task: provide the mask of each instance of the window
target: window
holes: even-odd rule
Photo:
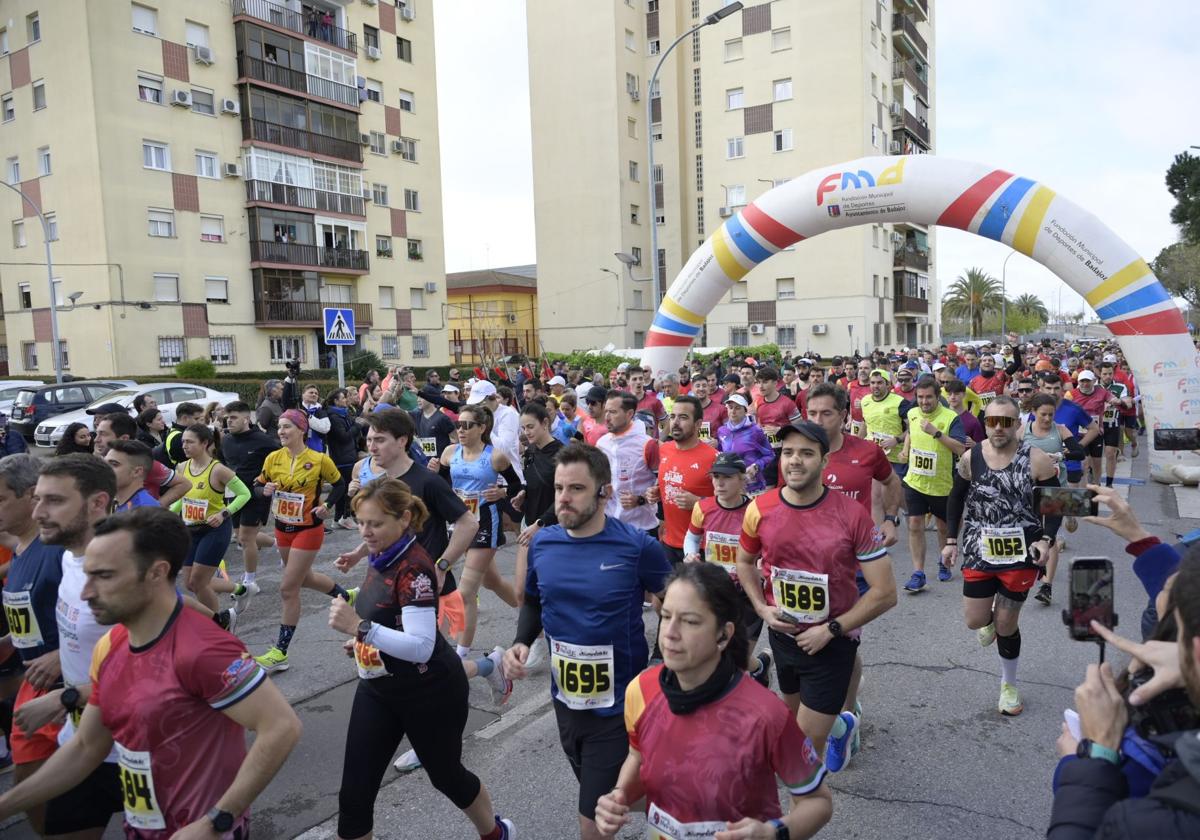
[[[793,94],[792,89],[792,82],[791,78],[774,80],[773,85],[773,91],[774,101],[782,101],[792,99]]]
[[[633,182],[639,181],[639,171],[638,162],[630,160],[629,163],[629,180]]]
[[[230,365],[236,363],[235,343],[234,336],[210,336],[209,341],[209,357],[214,365]]]
[[[637,121],[633,118],[627,118],[627,133],[630,138],[637,139]]]
[[[408,189],[404,189],[404,206],[406,211],[420,212],[420,202],[418,190]]]
[[[703,192],[703,156],[698,154],[696,157],[696,190],[699,194]]]
[[[743,42],[741,38],[736,38],[724,41],[724,61],[729,62],[743,59]]]
[[[10,53],[9,42],[9,36],[7,28],[0,28],[0,55],[6,55]]]
[[[369,131],[370,142],[369,147],[372,153],[380,155],[386,154],[386,134],[378,131]]]
[[[411,113],[415,112],[415,100],[414,95],[411,91],[403,90],[398,90],[399,102],[399,110]]]
[[[20,220],[12,222],[12,230],[13,248],[25,248],[27,243],[24,224],[24,220]]]
[[[649,94],[652,99],[659,98],[661,95],[661,80],[655,78],[650,88]]]
[[[626,72],[626,90],[631,95],[637,94],[640,90],[640,82],[637,76],[632,73]]]
[[[782,347],[796,347],[796,329],[794,325],[777,325],[776,330],[776,344]]]
[[[660,53],[661,49],[661,43],[658,38],[648,40],[648,55],[656,55]]]
[[[8,182],[9,184],[16,185],[20,183],[20,171],[19,158],[15,156],[7,159],[5,168]]]
[[[381,351],[384,358],[399,358],[399,343],[397,335],[382,335],[382,346]]]
[[[143,140],[143,168],[166,171],[170,171],[170,163],[169,148],[167,144],[152,141]]]
[[[771,35],[771,47],[772,51],[786,50],[791,48],[791,32],[790,27],[785,27],[772,30]]]
[[[634,349],[642,349],[645,345],[645,331],[634,331],[633,336],[633,345]]]
[[[58,241],[58,229],[56,215],[57,214],[45,212],[44,216],[50,241]]]
[[[39,176],[47,176],[51,174],[51,158],[50,149],[47,145],[38,149],[38,156]]]
[[[164,337],[160,336],[158,340],[159,356],[159,367],[170,367],[183,361],[185,357],[186,342],[184,337],[180,336]]]
[[[727,110],[734,110],[743,108],[743,88],[735,88],[726,90],[726,104]]]
[[[662,127],[661,123],[653,123],[651,126],[651,134],[653,141],[658,142],[663,139]]]
[[[174,216],[173,211],[150,208],[148,214],[149,237],[175,237]]]
[[[392,249],[392,238],[389,236],[382,236],[376,235],[376,252],[377,256],[390,258],[393,254]]]
[[[789,128],[773,131],[774,143],[774,151],[779,152],[793,149],[793,131]]]
[[[364,24],[363,28],[364,44],[366,48],[379,48],[379,28]]]
[[[155,104],[163,104],[163,84],[162,79],[138,73],[138,98],[142,101],[151,102]]]
[[[35,342],[22,342],[22,357],[24,369],[28,371],[34,371],[38,369],[37,347]]]
[[[731,301],[746,301],[748,297],[748,285],[745,278],[734,283],[731,289]]]
[[[702,196],[697,198],[697,233],[704,234],[705,230],[704,211],[704,200]]]
[[[31,286],[28,282],[18,284],[19,303],[21,309],[31,309],[32,305]]]
[[[9,122],[15,119],[14,97],[11,93],[0,96],[0,108],[2,108],[3,118],[3,122]]]
[[[175,274],[156,274],[153,275],[154,287],[154,300],[159,301],[168,302],[179,301],[179,277]]]
[[[693,104],[697,107],[701,105],[702,95],[701,75],[700,68],[693,68]]]
[[[727,138],[727,159],[734,159],[744,157],[744,137]]]
[[[201,240],[205,242],[214,242],[219,243],[224,242],[224,234],[223,217],[214,215],[201,215],[200,220]]]
[[[365,84],[366,98],[370,101],[381,103],[383,98],[382,89],[382,83],[371,79],[367,79]]]
[[[642,252],[640,247],[636,246],[632,247],[630,252],[632,257],[634,258],[634,265],[641,265],[642,259]]]
[[[428,336],[424,335],[412,335],[412,356],[415,358],[428,358],[429,354],[429,345]]]
[[[31,44],[41,40],[40,16],[37,12],[29,14],[26,19],[27,27],[27,41]]]
[[[636,44],[635,35],[633,31],[629,29],[625,29],[624,32],[625,48],[631,51],[636,51]]]
[[[424,293],[424,289],[419,287],[410,288],[410,308],[416,310],[425,309]]]
[[[731,327],[729,331],[730,338],[729,341],[730,345],[736,347],[744,347],[748,346],[748,329],[745,327]]]
[[[32,87],[33,99],[33,111],[41,110],[46,107],[46,98],[45,85],[43,81],[38,81],[33,83]]]
[[[643,291],[639,289],[635,289],[633,292],[633,309],[643,309]]]
[[[784,299],[795,299],[795,282],[794,278],[778,278],[776,281],[776,298],[781,300]]]
[[[400,153],[402,160],[415,163],[418,159],[418,154],[417,149],[418,145],[418,141],[414,139],[401,137],[399,141],[400,143]]]
[[[209,47],[209,31],[208,26],[188,20],[185,23],[185,38],[187,46],[194,48],[199,47]]]
[[[397,52],[397,57],[401,60],[412,63],[412,41],[398,36],[396,40]]]
[[[389,205],[389,194],[387,184],[374,183],[371,185],[372,195],[372,199],[375,204],[385,207]]]
[[[51,280],[53,296],[55,306],[63,306],[65,303],[62,292],[62,280],[59,278],[55,278]]]
[[[132,4],[132,27],[134,31],[153,36],[157,36],[157,14],[156,10],[136,4]]]
[[[421,240],[417,239],[407,239],[407,258],[412,261],[423,261],[423,245]]]
[[[191,89],[192,103],[192,111],[198,113],[209,115],[215,115],[214,101],[214,97],[212,93],[196,89]]]
[[[200,177],[217,179],[219,176],[218,172],[219,164],[217,154],[208,152],[197,151],[195,154],[195,174]]]
[[[381,309],[393,309],[395,305],[394,300],[394,286],[381,286],[379,288],[379,304]],[[389,249],[390,247],[390,238],[389,240]]]
[[[727,205],[731,207],[739,207],[746,205],[745,192],[745,185],[730,185],[726,187],[726,197]]]
[[[270,360],[272,364],[280,364],[293,359],[302,363],[306,361],[306,348],[307,344],[304,337],[298,336],[270,336],[269,341],[269,348]]]
[[[640,224],[640,214],[638,205],[630,204],[630,220],[631,224]]]
[[[210,303],[228,303],[228,280],[224,277],[211,277],[205,277],[205,293],[206,301]]]

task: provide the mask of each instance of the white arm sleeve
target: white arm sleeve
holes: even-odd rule
[[[699,554],[701,546],[701,536],[693,533],[689,530],[685,535],[685,539],[683,549],[685,555],[692,554]]]
[[[403,630],[391,629],[375,623],[363,641],[394,657],[417,664],[426,663],[432,654],[437,634],[437,623],[436,610],[431,607],[415,607],[407,606],[402,608]]]
[[[328,433],[331,427],[331,422],[329,418],[325,418],[312,416],[309,419],[309,427],[315,432],[323,435]]]

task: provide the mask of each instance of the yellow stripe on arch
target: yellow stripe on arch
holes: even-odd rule
[[[741,265],[735,258],[729,245],[724,227],[721,227],[713,238],[713,250],[718,263],[725,274],[735,282],[741,279],[750,269]]]
[[[1039,185],[1022,215],[1013,240],[1013,248],[1032,258],[1038,234],[1049,206],[1056,195],[1054,191],[1044,186]]]
[[[1113,274],[1085,296],[1086,300],[1093,307],[1130,285],[1152,273],[1151,269],[1143,259],[1138,258]]]
[[[703,324],[704,320],[703,316],[698,315],[685,308],[676,301],[669,297],[664,297],[661,303],[661,307],[667,314],[676,319],[692,325],[699,326]]]

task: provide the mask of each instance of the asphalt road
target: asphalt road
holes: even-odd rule
[[[961,580],[931,584],[923,594],[900,593],[899,605],[867,628],[862,649],[865,665],[863,750],[845,770],[830,779],[836,811],[822,838],[1035,838],[1045,834],[1050,808],[1050,782],[1060,721],[1087,664],[1096,661],[1097,646],[1070,641],[1060,618],[1067,580],[1063,566],[1053,609],[1029,601],[1022,618],[1023,647],[1019,678],[1025,712],[1015,719],[998,715],[999,667],[995,648],[981,649],[961,620]],[[340,652],[340,638],[325,625],[325,597],[306,592],[302,620],[291,648],[292,669],[273,678],[304,720],[305,735],[287,765],[254,805],[253,829],[255,838],[336,838],[337,797],[355,668]],[[494,709],[484,681],[472,680],[471,709],[463,760],[487,785],[500,812],[515,819],[521,838],[564,840],[576,836],[576,783],[559,748],[544,668],[533,679],[518,684],[508,704]],[[430,786],[422,770],[404,775],[390,770],[376,806],[376,837],[397,839],[474,837],[467,820]],[[1117,605],[1125,635],[1135,636],[1145,598],[1121,544],[1107,530],[1084,524],[1069,540],[1067,556],[1108,556],[1117,567]],[[259,568],[265,591],[255,599],[238,630],[252,652],[262,652],[274,639],[277,619],[277,555],[269,550]],[[1131,486],[1130,499],[1149,530],[1162,536],[1189,531],[1198,522],[1178,519],[1174,496],[1165,486]],[[516,614],[489,592],[484,592],[476,648],[481,651],[511,642]],[[320,564],[328,570],[337,551],[352,545],[354,534],[340,531],[328,537]],[[891,557],[899,586],[911,571],[903,534]],[[35,836],[19,821],[0,828],[6,838]],[[511,576],[515,550],[505,547],[497,557],[501,571]],[[640,818],[619,836],[641,837]],[[1145,477],[1145,458],[1133,463],[1135,477]],[[240,570],[240,555],[231,552],[231,568]],[[105,837],[121,837],[114,824]]]

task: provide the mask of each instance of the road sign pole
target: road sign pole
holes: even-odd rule
[[[343,360],[343,349],[342,345],[336,345],[336,363],[337,367],[339,388],[344,389],[346,385],[345,376],[345,372]]]

